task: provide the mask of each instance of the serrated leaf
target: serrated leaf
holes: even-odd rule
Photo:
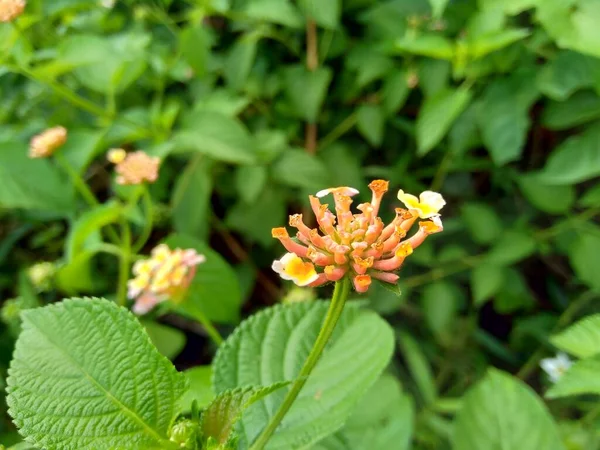
[[[490,264],[481,264],[474,268],[471,273],[471,288],[473,295],[473,301],[474,305],[479,306],[489,299],[501,289],[505,279],[505,269],[501,266]]]
[[[246,127],[238,120],[213,111],[199,111],[187,117],[183,129],[174,135],[174,140],[177,150],[193,150],[211,157],[220,161],[241,164],[251,164],[256,162],[256,145]]]
[[[467,88],[462,87],[457,89],[444,89],[437,94],[426,99],[417,119],[416,126],[416,134],[418,146],[418,154],[422,156],[434,148],[441,140],[445,135],[455,120],[467,106],[471,99],[472,95],[471,91]]]
[[[542,402],[531,388],[516,378],[495,369],[490,369],[485,378],[481,381],[466,394],[455,420],[454,430],[451,441],[453,450],[479,450],[483,449],[496,450],[565,450],[552,417]]]
[[[579,358],[587,358],[596,355],[600,353],[600,314],[595,314],[586,317],[579,321],[560,333],[554,335],[550,338],[550,342],[555,346]]]
[[[384,374],[357,404],[353,412],[342,429],[319,443],[310,450],[382,450],[386,449],[403,450],[408,450],[410,446],[414,419],[414,408],[412,398],[403,392],[399,382],[392,375]]]
[[[333,75],[331,69],[327,67],[320,67],[314,71],[310,71],[302,65],[296,65],[284,69],[284,84],[286,93],[292,108],[295,115],[311,123],[315,122],[325,98],[330,83]]]
[[[361,105],[357,111],[357,127],[362,136],[374,147],[378,147],[381,145],[383,138],[385,123],[385,119],[382,108],[377,105]]]
[[[185,389],[185,379],[154,347],[144,329],[131,313],[103,299],[69,299],[57,304],[23,312],[23,331],[18,340],[9,371],[7,400],[9,411],[20,431],[30,442],[49,450],[94,448],[107,450],[116,448],[139,449],[174,447],[165,437],[175,413],[176,401]]]
[[[295,402],[267,446],[269,450],[280,449],[290,450],[305,448],[339,429],[352,411],[355,404],[376,380],[388,362],[393,350],[393,333],[387,324],[372,312],[359,310],[356,306],[347,305],[332,338],[332,342],[324,353]],[[245,385],[263,385],[286,380],[293,380],[297,375],[317,336],[328,306],[327,302],[316,302],[276,306],[263,311],[246,320],[220,348],[214,362],[215,372],[214,385],[217,392]],[[245,443],[251,443],[274,414],[281,402],[285,392],[276,392],[249,409],[241,421],[240,433]]]
[[[236,388],[221,392],[207,407],[202,415],[201,422],[201,427],[204,439],[214,438],[219,444],[225,444],[231,436],[234,424],[240,419],[243,412],[251,405],[259,400],[289,384],[289,382],[279,382],[268,386],[258,387],[253,386]]]
[[[583,133],[570,137],[555,149],[550,156],[545,166],[540,173],[540,179],[549,184],[557,184],[557,185],[578,183],[594,177],[600,175],[600,127],[591,125]]]
[[[553,399],[576,395],[589,394],[600,394],[600,378],[598,375],[600,372],[600,358],[598,356],[575,362],[545,394],[545,398]]]

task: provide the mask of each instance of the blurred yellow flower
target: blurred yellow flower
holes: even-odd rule
[[[13,20],[22,14],[25,8],[26,4],[26,0],[0,0],[0,22],[9,22]]]
[[[402,190],[399,190],[398,195],[398,199],[403,202],[406,207],[410,210],[418,212],[420,218],[430,218],[438,215],[440,211],[446,203],[441,194],[431,191],[425,191],[420,194],[419,198],[413,195],[406,193]]]
[[[49,157],[67,141],[67,129],[61,126],[57,126],[46,130],[43,132],[33,137],[30,142],[29,155],[30,158],[44,158]]]
[[[152,183],[157,180],[160,162],[160,158],[156,157],[152,157],[141,151],[126,153],[121,149],[112,149],[108,155],[108,159],[116,164],[115,170],[118,175],[116,179],[117,183],[123,185],[137,185],[146,182]]]
[[[151,310],[155,305],[169,299],[176,302],[180,300],[186,292],[196,272],[196,266],[204,262],[206,258],[192,249],[177,249],[172,250],[164,243],[154,248],[149,259],[137,261],[134,265],[133,270],[134,278],[128,281],[128,297],[135,300],[133,311],[137,314],[144,314]]]

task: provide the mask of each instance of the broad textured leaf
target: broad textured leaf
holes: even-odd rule
[[[377,105],[361,105],[357,111],[357,127],[362,136],[374,147],[379,147],[382,143],[385,124],[385,119],[383,111],[381,107]]]
[[[570,261],[578,278],[595,290],[600,290],[600,277],[598,277],[598,269],[600,266],[600,235],[589,233],[581,233],[571,247],[569,255]]]
[[[569,211],[575,200],[576,195],[575,188],[570,185],[564,185],[560,186],[554,185],[549,185],[541,181],[537,175],[520,175],[517,180],[521,190],[524,195],[531,204],[540,210],[548,213],[555,214],[565,213]]]
[[[171,198],[172,218],[174,230],[179,233],[186,234],[201,239],[207,239],[211,217],[211,208],[210,201],[213,187],[211,171],[213,165],[209,159],[200,155],[192,158],[181,175],[177,177]]]
[[[199,408],[203,408],[211,403],[214,397],[215,397],[212,386],[212,366],[197,366],[183,372],[189,382],[189,388],[179,400],[180,409],[183,414],[191,411],[191,406],[194,401],[196,401]]]
[[[348,305],[337,326],[331,343],[324,353],[300,394],[266,448],[291,450],[305,448],[339,429],[353,410],[356,403],[373,384],[389,361],[393,350],[393,333],[389,326],[374,313],[360,310],[352,305]],[[315,302],[272,307],[253,316],[244,322],[219,350],[214,362],[215,372],[214,385],[217,392],[247,385],[267,385],[281,381],[292,380],[296,377],[316,338],[328,307],[327,302]],[[241,436],[246,443],[252,442],[264,427],[280,405],[285,392],[276,392],[248,410],[242,419]]]
[[[80,216],[72,225],[69,231],[65,244],[66,244],[65,253],[66,259],[70,262],[84,250],[90,237],[95,237],[100,242],[98,234],[102,227],[118,221],[123,213],[123,207],[116,202],[110,202],[90,209]]]
[[[384,374],[363,397],[356,406],[353,412],[342,429],[333,435],[316,444],[311,450],[382,450],[387,449],[406,450],[410,448],[414,418],[414,406],[411,398],[403,392],[398,380],[388,374]]]
[[[495,369],[490,369],[485,378],[481,381],[465,395],[462,406],[456,417],[452,439],[452,450],[565,450],[555,424],[548,410],[530,387],[513,377]]]
[[[198,266],[196,274],[189,289],[186,299],[181,306],[182,310],[193,317],[195,310],[201,310],[210,320],[221,323],[235,323],[239,321],[242,298],[238,279],[234,270],[220,254],[210,248],[206,243],[189,236],[177,234],[172,234],[164,242],[172,248],[193,248],[206,257],[206,261]]]
[[[314,71],[310,71],[305,67],[301,65],[287,67],[284,71],[284,77],[285,89],[294,113],[299,117],[313,124],[316,120],[327,93],[328,88],[333,75],[331,70],[327,67],[321,67]]]
[[[417,119],[416,128],[416,134],[418,146],[418,154],[423,155],[427,153],[437,145],[448,131],[454,121],[467,106],[471,99],[472,95],[471,91],[466,88],[459,88],[457,89],[445,89],[434,96],[426,99]]]
[[[23,312],[23,332],[18,339],[7,382],[9,411],[20,431],[31,442],[46,449],[106,449],[125,448],[129,449],[172,448],[165,436],[175,413],[176,400],[185,391],[185,378],[153,347],[147,334],[131,313],[103,299],[68,299],[58,304]]]
[[[256,160],[256,145],[250,134],[243,124],[238,120],[213,111],[199,111],[187,117],[183,129],[174,135],[174,140],[178,150],[194,150],[220,161],[242,164],[253,164]]]
[[[550,389],[546,392],[545,397],[552,399],[570,396],[586,394],[593,394],[600,395],[600,362],[599,356],[579,361],[578,361],[570,367]]]
[[[298,5],[304,13],[307,19],[312,19],[319,25],[325,28],[333,29],[338,28],[341,14],[342,0],[332,0],[325,2],[318,0],[299,0]]]
[[[548,103],[542,114],[542,121],[544,125],[552,129],[559,130],[567,129],[595,120],[600,119],[600,97],[596,92],[585,90],[574,94],[566,100],[560,102],[556,101]]]
[[[212,438],[216,440],[219,444],[226,444],[232,433],[233,427],[240,418],[242,414],[249,406],[277,390],[289,384],[288,382],[279,382],[269,386],[259,387],[250,386],[248,387],[240,387],[221,392],[207,407],[202,414],[201,423],[202,434],[205,439]]]
[[[248,17],[278,24],[294,28],[301,28],[304,22],[300,13],[292,3],[288,0],[247,0],[245,8],[245,12]]]
[[[285,152],[279,160],[277,160],[273,166],[273,176],[283,184],[296,187],[302,187],[310,190],[317,191],[330,185],[330,175],[322,161],[318,157],[309,154],[302,150],[296,149],[290,149]]]
[[[550,338],[551,343],[556,347],[580,358],[587,358],[600,353],[600,314],[595,314],[586,317],[579,321],[560,333],[555,335]]]
[[[565,100],[572,94],[579,89],[586,87],[594,87],[597,83],[600,76],[600,59],[592,57],[571,51],[561,51],[554,60],[547,64],[538,76],[538,85],[541,91],[549,97],[556,100]]]
[[[600,175],[600,127],[596,126],[590,126],[587,130],[580,134],[569,138],[553,151],[540,174],[540,179],[549,184],[559,184],[557,185],[578,183],[594,177]]]
[[[0,196],[0,206],[6,208],[19,208],[37,210],[50,211],[59,216],[68,215],[75,207],[72,185],[61,171],[52,165],[45,159],[33,160],[27,157],[28,148],[21,142],[0,142]]]

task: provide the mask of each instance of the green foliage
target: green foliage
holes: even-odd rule
[[[355,306],[349,304],[336,329],[331,344],[327,349],[278,430],[269,442],[268,448],[303,448],[318,441],[341,428],[359,400],[373,384],[389,361],[393,346],[392,332],[388,325],[372,312],[362,311]],[[214,362],[214,385],[217,393],[249,385],[257,386],[293,380],[299,371],[318,333],[327,308],[326,302],[312,302],[273,307],[256,314],[242,324],[219,350]],[[256,407],[251,407],[241,421],[240,434],[241,442],[247,445],[253,441],[275,412],[285,393],[279,390],[258,403]]]
[[[600,314],[595,314],[585,318],[558,334],[552,336],[551,341],[553,345],[580,358],[587,358],[600,353]]]
[[[166,435],[175,413],[176,401],[186,388],[185,380],[152,345],[148,336],[130,313],[103,299],[66,299],[59,304],[29,311],[23,314],[23,331],[18,339],[7,382],[9,411],[20,431],[31,443],[50,449],[59,449],[92,447],[100,449],[169,447]]]

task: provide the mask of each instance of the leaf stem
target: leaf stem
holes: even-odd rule
[[[223,343],[223,339],[219,332],[205,314],[205,313],[198,308],[188,308],[184,310],[191,316],[191,317],[199,322],[203,327],[211,339],[216,345],[218,347]]]
[[[117,303],[121,306],[125,306],[127,299],[127,283],[129,279],[129,269],[131,258],[131,230],[126,218],[122,218],[121,223],[121,249],[118,284],[117,297]]]
[[[336,282],[334,291],[328,311],[318,336],[298,376],[294,382],[279,408],[275,414],[261,434],[250,448],[250,450],[262,450],[265,446],[291,407],[320,358],[323,351],[331,336],[340,317],[350,290],[350,281],[348,277],[345,277]]]

